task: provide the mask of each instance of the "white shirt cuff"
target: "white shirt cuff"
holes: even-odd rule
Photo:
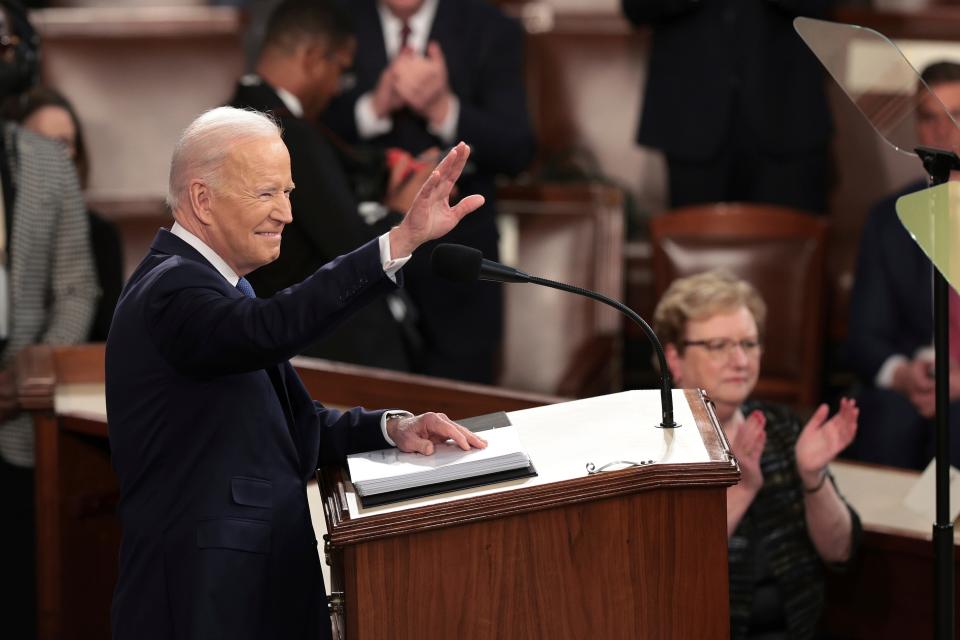
[[[892,388],[894,373],[899,366],[904,363],[910,362],[904,355],[896,354],[888,357],[879,370],[875,378],[875,385],[879,388],[883,388],[888,389]]]
[[[409,255],[395,259],[391,259],[391,254],[389,238],[389,232],[382,234],[379,238],[379,245],[381,264],[386,275],[396,284],[396,273],[410,260],[411,256]]]
[[[359,98],[355,105],[355,117],[357,132],[360,138],[367,139],[373,138],[386,133],[392,130],[393,123],[392,118],[388,116],[381,118],[377,116],[373,108],[373,94],[368,92]]]
[[[388,435],[386,426],[387,420],[393,417],[413,417],[413,414],[409,412],[401,410],[386,410],[381,417],[381,425],[382,435],[389,445],[394,447],[397,445]]]
[[[445,145],[452,145],[455,140],[459,118],[460,105],[458,96],[451,94],[447,114],[443,122],[439,125],[428,124],[428,131],[439,138]]]

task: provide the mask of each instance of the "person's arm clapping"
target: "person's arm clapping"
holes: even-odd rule
[[[763,476],[760,467],[760,460],[766,441],[766,419],[763,413],[758,410],[750,413],[731,434],[730,448],[740,465],[741,475],[740,482],[727,490],[727,528],[728,538],[732,535],[763,485]]]
[[[843,562],[849,558],[851,551],[852,520],[848,507],[840,497],[828,474],[827,466],[853,439],[856,433],[859,410],[854,400],[844,398],[841,402],[839,411],[828,420],[828,407],[824,404],[819,407],[804,427],[798,439],[795,449],[797,469],[804,487],[804,502],[806,523],[810,538],[824,562]]]

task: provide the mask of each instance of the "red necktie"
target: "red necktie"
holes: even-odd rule
[[[411,30],[409,25],[407,21],[403,21],[400,32],[400,44],[399,51],[403,52],[402,51],[406,49],[408,45],[408,41],[411,34]]]

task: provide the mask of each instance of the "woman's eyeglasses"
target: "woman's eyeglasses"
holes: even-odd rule
[[[726,338],[718,338],[706,340],[686,340],[681,343],[684,348],[691,346],[696,346],[703,347],[711,357],[718,360],[729,358],[733,353],[735,348],[738,347],[748,356],[755,356],[759,354],[762,348],[762,343],[756,339],[752,339],[734,340]]]

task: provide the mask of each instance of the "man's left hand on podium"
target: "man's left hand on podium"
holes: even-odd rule
[[[434,451],[434,445],[451,440],[462,450],[481,449],[486,447],[487,443],[467,429],[450,420],[445,414],[429,412],[417,416],[391,417],[386,424],[387,434],[400,450],[406,452],[415,452],[430,456]]]

